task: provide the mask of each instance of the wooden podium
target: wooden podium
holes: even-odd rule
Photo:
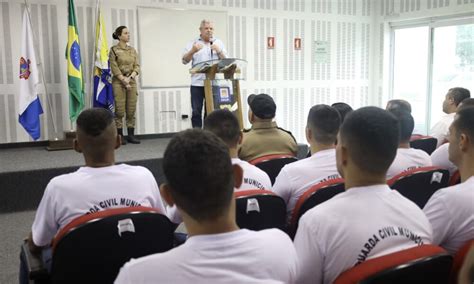
[[[239,81],[243,79],[237,76],[242,74],[241,69],[248,63],[244,60],[233,58],[224,58],[226,59],[215,60],[211,60],[199,63],[193,66],[190,70],[190,74],[205,74],[204,87],[205,92],[206,110],[208,114],[217,109],[228,109],[235,114],[239,122],[240,128],[243,129],[243,123],[242,106]]]

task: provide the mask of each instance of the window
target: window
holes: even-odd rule
[[[391,98],[404,99],[410,102],[412,106],[412,114],[415,120],[415,128],[414,133],[423,134],[428,134],[430,128],[443,116],[442,103],[448,90],[454,87],[464,87],[474,93],[474,29],[473,18],[455,20],[451,19],[432,19],[428,22],[420,22],[408,24],[392,24],[392,55]]]

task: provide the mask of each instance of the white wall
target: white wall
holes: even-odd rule
[[[266,92],[274,97],[278,106],[276,119],[279,125],[293,132],[300,142],[304,142],[304,129],[307,112],[312,105],[319,103],[347,102],[355,108],[370,104],[381,105],[385,99],[386,89],[383,84],[385,27],[388,15],[402,5],[400,1],[384,0],[171,0],[143,0],[139,1],[103,0],[102,6],[108,35],[111,43],[112,29],[119,25],[127,25],[132,33],[132,45],[138,48],[136,11],[138,6],[228,11],[228,37],[227,48],[231,56],[246,59],[249,63],[245,71],[247,81],[240,82],[244,101],[249,94],[256,92]],[[51,0],[30,1],[35,33],[39,36],[39,52],[44,61],[47,85],[61,130],[69,130],[66,66],[64,55],[67,33],[67,1]],[[17,78],[22,10],[22,0],[0,0],[0,143],[22,142],[31,140],[17,121],[17,99],[19,87]],[[188,88],[173,89],[148,89],[140,91],[137,116],[137,133],[142,134],[177,132],[190,126],[190,119],[182,120],[181,114],[191,114]],[[87,92],[90,93],[90,75],[95,17],[95,0],[75,0]],[[439,11],[447,13],[472,7],[460,0],[444,0],[448,8],[433,8],[434,0],[406,0],[415,3],[416,12],[402,12],[400,17],[406,15],[427,16]],[[316,40],[326,40],[330,42],[330,61],[326,64],[315,64],[312,52],[312,43]],[[45,113],[42,117],[42,141],[54,137],[47,103],[43,93],[41,96]],[[268,50],[265,45],[267,36],[275,36],[276,49]],[[302,51],[293,51],[293,37],[302,37]],[[217,37],[219,26],[216,22]],[[428,2],[432,2],[429,10]]]

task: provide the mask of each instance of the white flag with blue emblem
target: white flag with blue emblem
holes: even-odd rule
[[[18,113],[19,115],[19,122],[34,140],[37,140],[40,136],[40,122],[39,115],[43,113],[43,110],[38,96],[37,87],[39,83],[39,76],[35,51],[34,49],[33,36],[30,19],[27,10],[25,9],[23,17],[22,37],[20,61],[20,72],[19,76],[20,82],[19,107]]]

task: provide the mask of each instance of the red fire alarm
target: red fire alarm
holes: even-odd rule
[[[301,50],[301,38],[294,38],[294,49],[297,50]]]
[[[275,45],[275,38],[273,37],[267,37],[267,48],[270,49],[274,49]]]

